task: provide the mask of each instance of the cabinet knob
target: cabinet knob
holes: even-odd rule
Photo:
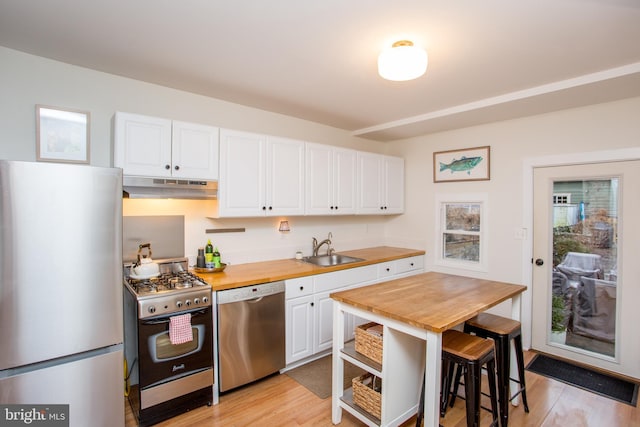
[[[168,163],[166,166],[165,164],[165,169],[168,170],[170,169],[170,165]]]
[[[272,206],[268,206],[270,207],[267,209],[272,210]]]
[[[413,261],[411,264],[410,262],[410,266],[413,267],[414,265]]]
[[[300,291],[303,291],[304,289],[304,287],[302,286],[300,286]]]
[[[179,170],[181,168],[177,165],[175,166],[174,167],[175,170]]]
[[[312,301],[310,304],[313,308],[314,304]]]
[[[262,209],[263,211],[266,210],[266,206],[263,206]]]
[[[333,210],[335,208],[332,206],[330,206],[330,210]]]
[[[386,270],[388,273],[390,270],[390,268],[387,267]]]

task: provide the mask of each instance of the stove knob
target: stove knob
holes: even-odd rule
[[[196,297],[195,299],[194,297],[194,304],[196,304],[196,305],[200,303],[200,299]]]
[[[204,303],[208,303],[209,300],[208,297],[207,298],[206,296],[202,298],[202,302]]]
[[[186,301],[185,299],[185,302],[186,306],[190,306],[191,305],[191,301],[187,299]]]
[[[149,306],[148,308],[148,312],[151,314],[155,313],[156,309],[155,306]]]
[[[181,301],[177,301],[176,304],[176,305],[178,308],[182,307],[183,303]]]

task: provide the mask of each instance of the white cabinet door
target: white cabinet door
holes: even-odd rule
[[[356,151],[319,144],[307,143],[306,148],[306,163],[305,174],[306,178],[305,211],[306,215],[354,214],[356,198]]]
[[[219,128],[215,127],[177,121],[173,121],[172,126],[172,173],[173,177],[181,178],[211,180],[217,180],[219,176],[218,156],[219,148]]]
[[[383,209],[383,200],[382,202],[383,186],[381,168],[381,156],[374,153],[358,152],[357,158],[358,160],[358,204],[357,208],[359,214],[381,214]]]
[[[332,348],[333,332],[333,299],[331,299],[329,295],[336,290],[325,292],[314,294],[314,314],[315,318],[314,339],[314,353],[315,353]]]
[[[357,152],[353,150],[336,148],[333,154],[333,197],[334,213],[343,215],[356,213],[357,175]]]
[[[332,170],[333,156],[333,150],[330,146],[318,144],[306,143],[305,173],[306,188],[305,195],[305,213],[308,215],[327,215],[333,213],[333,174]]]
[[[222,129],[220,133],[220,152],[219,217],[245,217],[289,215],[302,215],[304,211],[304,143],[300,141],[232,130]]]
[[[404,159],[402,158],[388,156],[384,156],[384,173],[383,177],[384,187],[384,195],[383,199],[385,202],[385,213],[388,214],[404,213]]]
[[[300,297],[287,300],[285,304],[286,314],[285,322],[286,328],[286,363],[288,364],[307,357],[313,355],[313,341],[314,309],[313,305],[314,301],[314,297],[311,295]]]
[[[400,158],[370,153],[358,152],[358,203],[357,210],[359,214],[395,214],[404,212],[404,160]]]
[[[123,169],[123,175],[158,177],[171,177],[172,169],[171,136],[172,124],[171,120],[134,114],[117,112],[115,118],[114,165]]]
[[[304,215],[304,179],[305,157],[305,142],[284,138],[268,137],[267,141],[266,187],[266,215]]]
[[[218,194],[219,217],[263,216],[265,181],[264,183],[265,152],[266,136],[244,132],[221,129],[220,134],[220,176]]]

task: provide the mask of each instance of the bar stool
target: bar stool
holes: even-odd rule
[[[521,331],[521,323],[515,320],[487,313],[481,313],[475,317],[465,322],[464,332],[471,333],[483,338],[491,338],[495,341],[498,384],[498,397],[500,409],[501,427],[508,427],[509,402],[519,394],[521,394],[525,412],[529,414],[526,391]],[[514,344],[519,378],[515,380],[510,378],[510,359],[511,353],[510,344],[513,339]],[[514,395],[510,396],[509,386],[510,380],[519,384],[519,388]],[[456,387],[460,377],[456,375]]]
[[[467,427],[478,427],[480,422],[481,374],[482,367],[486,365],[487,369],[493,419],[491,426],[498,426],[498,418],[494,345],[493,341],[454,330],[448,330],[443,333],[442,342],[442,361],[441,416],[443,416],[449,397],[453,370],[456,365],[464,369],[465,381],[465,392]],[[424,385],[423,385],[419,406],[416,426],[420,426],[423,417]]]

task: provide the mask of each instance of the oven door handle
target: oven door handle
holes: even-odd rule
[[[151,325],[166,324],[170,322],[170,317],[162,317],[164,318],[160,318],[144,320],[141,322],[146,325]],[[200,315],[205,315],[207,310],[208,309],[200,309],[202,310],[198,310],[190,312],[192,315],[192,317],[196,317]],[[183,313],[181,314],[185,314],[187,313]]]

